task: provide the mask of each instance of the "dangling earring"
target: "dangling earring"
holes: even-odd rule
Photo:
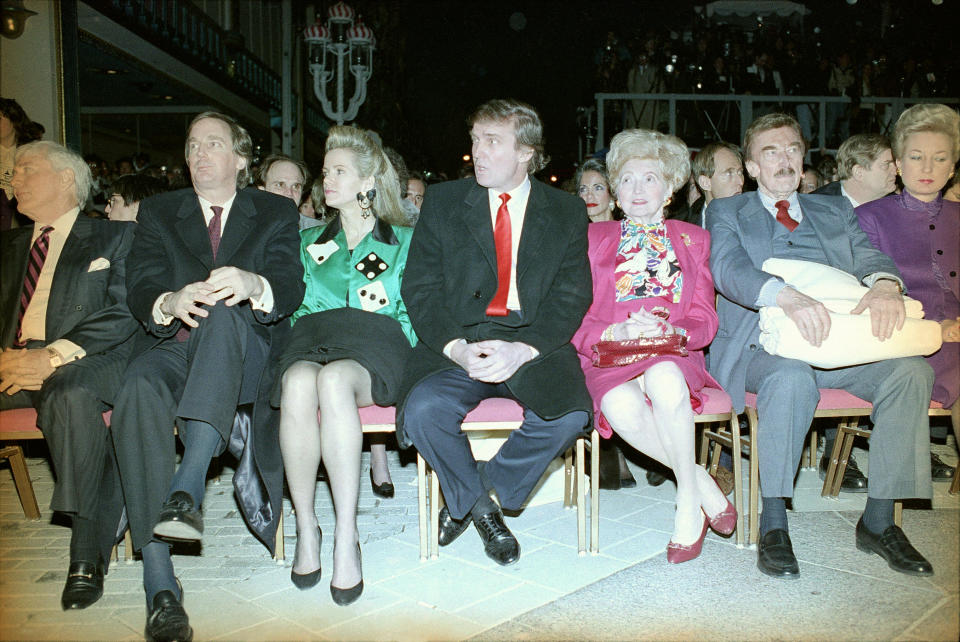
[[[667,207],[670,205],[672,201],[672,197],[668,196],[664,203],[663,207]]]
[[[902,176],[901,170],[898,166],[897,171],[897,176],[903,177]]]
[[[365,193],[361,192],[358,192],[356,197],[361,210],[361,217],[365,220],[369,218],[373,213],[372,208],[372,201],[376,195],[376,189],[371,189]]]

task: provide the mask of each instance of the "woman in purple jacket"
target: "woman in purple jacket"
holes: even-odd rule
[[[952,409],[955,426],[960,406],[957,401],[960,390],[960,246],[960,203],[942,199],[941,191],[953,175],[955,164],[960,156],[960,115],[954,110],[941,104],[918,104],[906,110],[897,121],[892,139],[893,151],[904,188],[903,192],[861,205],[856,210],[860,224],[874,246],[891,257],[900,271],[908,293],[923,304],[925,318],[940,322],[944,344],[940,350],[927,358],[936,375],[932,399]]]

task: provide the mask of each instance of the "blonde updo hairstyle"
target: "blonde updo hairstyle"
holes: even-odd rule
[[[376,196],[370,201],[373,212],[380,219],[389,224],[402,226],[410,225],[402,209],[398,175],[373,133],[353,126],[332,126],[329,131],[325,146],[325,153],[337,149],[347,149],[353,152],[358,173],[361,178],[373,177],[375,181]]]
[[[892,138],[892,146],[895,157],[899,160],[904,155],[907,138],[913,134],[923,132],[943,134],[951,141],[951,163],[955,164],[960,156],[960,114],[946,105],[929,103],[923,103],[912,106],[903,112],[896,123]]]
[[[672,195],[686,183],[689,177],[691,164],[688,149],[682,140],[674,136],[650,130],[638,129],[629,129],[620,132],[612,139],[610,149],[606,157],[612,195],[617,198],[620,176],[625,164],[632,159],[646,159],[656,161],[659,166],[668,190],[668,194]]]

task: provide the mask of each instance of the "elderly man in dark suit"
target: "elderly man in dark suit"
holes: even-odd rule
[[[820,345],[830,331],[830,318],[825,306],[761,269],[768,257],[805,260],[829,265],[856,276],[869,290],[851,313],[869,312],[873,334],[883,341],[901,327],[905,318],[901,279],[893,260],[871,246],[847,201],[834,197],[797,194],[805,148],[798,123],[790,116],[774,113],[758,118],[746,131],[744,146],[747,171],[757,180],[759,191],[713,201],[705,214],[712,237],[711,268],[718,291],[720,328],[711,348],[710,372],[729,393],[738,412],[743,408],[745,391],[756,393],[759,419],[758,452],[763,509],[758,547],[758,568],[774,577],[797,577],[799,569],[788,533],[784,500],[793,495],[793,482],[807,432],[819,399],[818,388],[841,388],[873,403],[874,426],[870,443],[870,478],[866,508],[856,527],[856,547],[881,555],[895,571],[918,575],[932,575],[932,566],[910,544],[902,530],[892,523],[895,499],[932,496],[927,411],[933,379],[932,369],[919,357],[888,360],[852,367],[821,371],[803,362],[767,354],[759,343],[759,307],[778,305],[797,326],[802,337],[814,346]]]
[[[544,165],[541,121],[532,107],[512,100],[493,100],[481,106],[470,119],[475,177],[430,187],[412,242],[401,291],[419,341],[405,374],[406,399],[400,407],[401,426],[438,474],[447,506],[441,511],[440,545],[450,544],[473,521],[483,541],[486,554],[502,566],[519,560],[520,545],[504,523],[502,512],[489,493],[495,493],[504,509],[519,510],[550,461],[564,451],[588,423],[591,404],[571,339],[591,301],[591,278],[587,255],[587,218],[583,201],[528,177]],[[524,421],[490,461],[479,468],[460,425],[464,416],[482,400],[493,396],[515,399],[525,408]]]
[[[82,609],[96,602],[102,594],[105,569],[117,532],[123,503],[109,433],[102,416],[117,391],[137,326],[125,303],[125,262],[133,236],[133,224],[96,220],[80,215],[80,208],[88,198],[92,178],[88,166],[79,155],[53,142],[41,141],[18,147],[11,181],[20,212],[34,221],[34,225],[2,232],[2,287],[0,297],[0,392],[0,408],[36,407],[39,426],[49,447],[57,480],[50,508],[72,516],[69,572],[61,600],[63,609]]]
[[[148,612],[145,635],[151,640],[184,640],[192,636],[166,540],[200,540],[203,524],[200,509],[204,494],[206,473],[212,457],[231,444],[243,443],[238,472],[255,490],[265,488],[270,497],[246,497],[240,487],[241,507],[259,536],[271,545],[279,508],[282,469],[275,427],[268,403],[255,403],[253,431],[233,427],[237,406],[265,399],[273,380],[267,367],[269,350],[277,345],[277,332],[289,327],[280,321],[297,309],[303,293],[296,208],[290,199],[247,187],[252,146],[248,133],[229,116],[208,111],[195,117],[188,130],[185,154],[194,187],[149,198],[142,201],[127,277],[129,307],[148,332],[126,372],[113,417],[113,431],[134,547],[142,551]],[[175,421],[185,452],[176,473],[173,428]]]

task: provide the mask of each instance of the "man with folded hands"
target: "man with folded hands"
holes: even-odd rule
[[[88,199],[92,180],[90,169],[79,154],[50,141],[38,141],[17,148],[12,180],[19,211],[34,221],[34,225],[4,231],[0,241],[2,276],[0,296],[0,409],[33,407],[51,455],[56,481],[50,508],[71,516],[70,566],[60,605],[65,609],[84,609],[100,599],[110,551],[116,537],[123,503],[109,431],[102,416],[118,389],[137,324],[126,305],[125,262],[133,237],[134,224],[88,218],[79,212]]]
[[[761,345],[758,308],[777,305],[795,323],[803,339],[818,347],[830,333],[830,317],[825,306],[760,268],[767,258],[797,259],[829,265],[853,275],[870,289],[850,313],[869,313],[873,336],[885,341],[902,327],[905,317],[902,282],[893,260],[873,247],[859,226],[849,201],[834,196],[797,195],[805,148],[798,123],[790,116],[774,113],[757,118],[747,130],[743,147],[747,170],[758,183],[758,191],[713,201],[706,211],[706,225],[712,236],[711,268],[717,290],[720,327],[711,349],[710,372],[729,393],[738,412],[743,410],[745,392],[755,393],[759,418],[758,451],[763,508],[758,546],[758,568],[768,576],[796,578],[800,571],[788,533],[785,500],[793,496],[793,484],[806,436],[819,399],[818,387],[842,389],[873,403],[873,428],[870,444],[870,477],[866,507],[856,527],[856,547],[882,556],[893,570],[914,575],[933,575],[932,566],[910,543],[893,521],[894,501],[903,498],[931,498],[928,414],[933,372],[921,357],[894,359],[832,370],[817,369],[804,362],[767,354]]]

